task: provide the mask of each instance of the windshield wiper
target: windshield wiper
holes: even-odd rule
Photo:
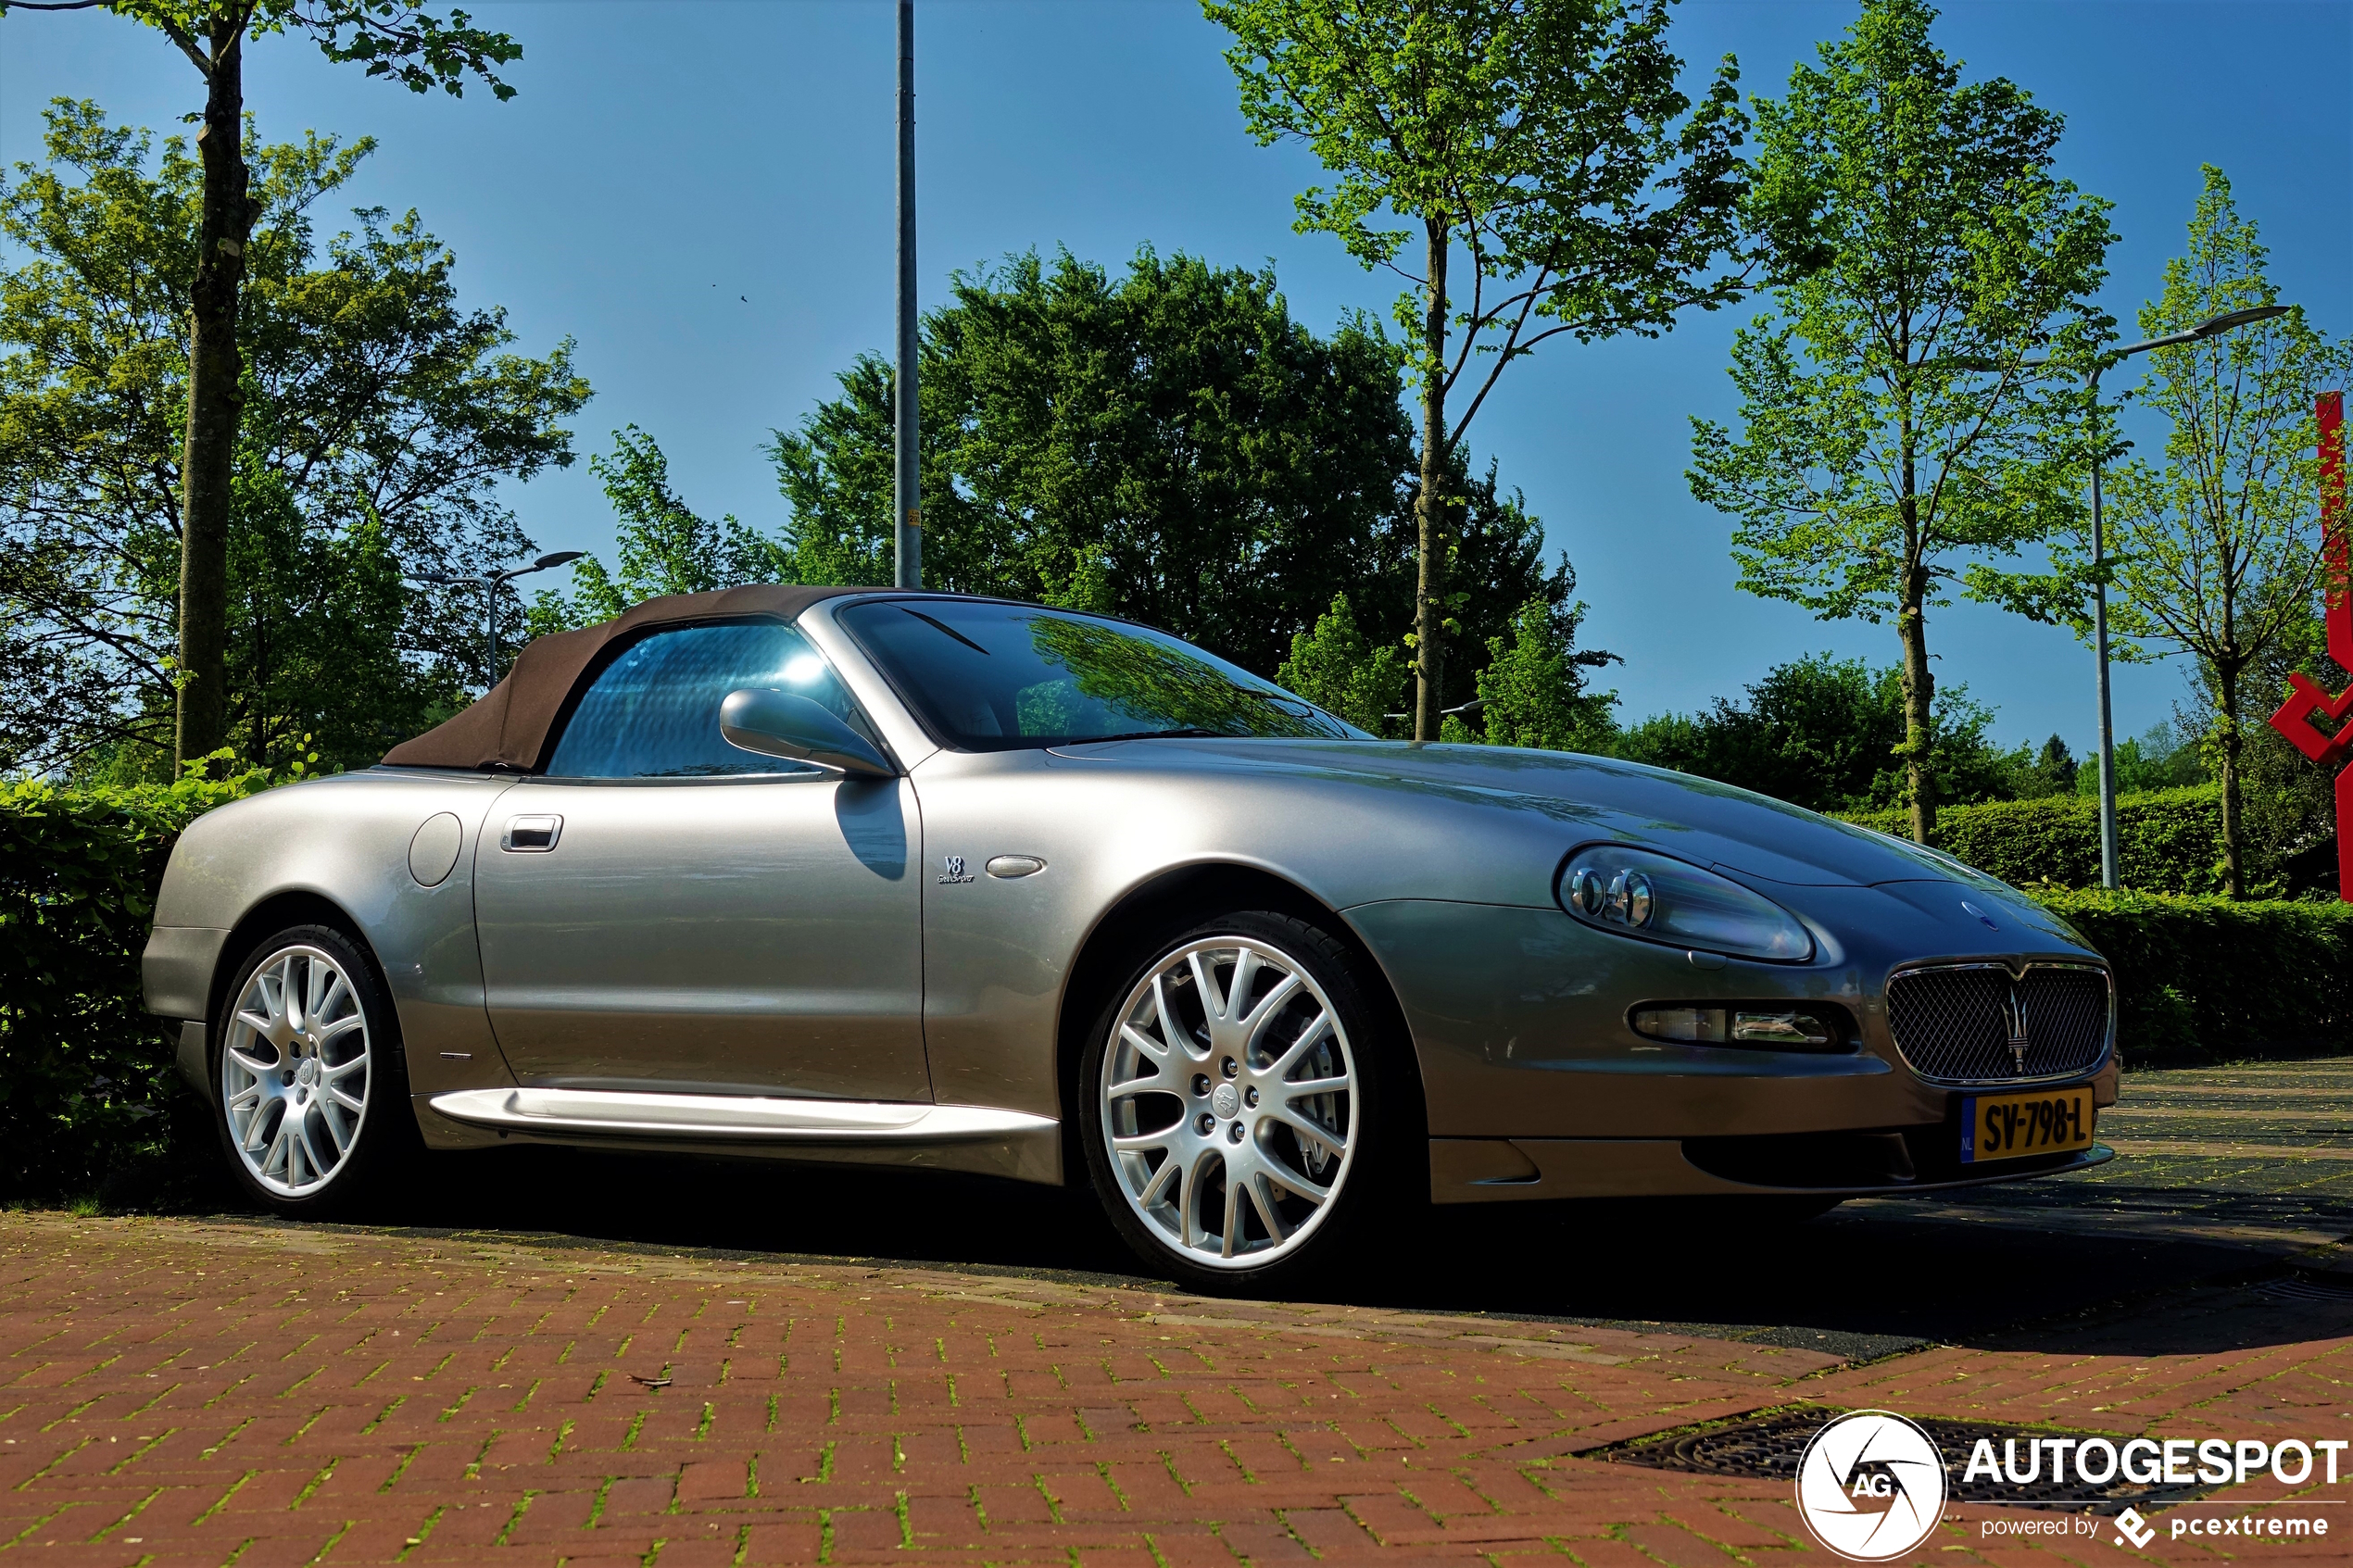
[[[1075,736],[1057,743],[1061,745],[1082,745],[1150,738],[1250,738],[1202,728],[1172,728],[1166,729],[1139,731],[1101,735]]]
[[[920,611],[900,605],[901,610],[986,657],[989,657],[989,650],[938,620]]]

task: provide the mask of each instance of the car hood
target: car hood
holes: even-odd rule
[[[1692,861],[1770,882],[1797,885],[1859,886],[1914,881],[1950,881],[2007,892],[2004,885],[1941,853],[1716,781],[1624,761],[1570,753],[1491,746],[1333,740],[1169,738],[1056,747],[1059,755],[1179,771],[1293,773],[1541,813],[1580,830],[1579,835],[1641,843]]]

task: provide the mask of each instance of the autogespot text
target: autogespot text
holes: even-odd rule
[[[2119,1445],[2103,1438],[2054,1437],[2005,1440],[1997,1461],[1992,1438],[1977,1441],[1963,1477],[1964,1484],[1982,1478],[2020,1486],[2038,1482],[2047,1456],[2050,1483],[2063,1485],[2071,1479],[2097,1486],[2119,1479],[2142,1485],[2239,1484],[2267,1471],[2284,1486],[2300,1486],[2312,1478],[2316,1463],[2323,1465],[2327,1483],[2337,1483],[2340,1456],[2353,1439],[2304,1440],[2290,1438],[2273,1444],[2253,1439],[2130,1439]]]

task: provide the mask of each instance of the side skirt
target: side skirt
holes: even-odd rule
[[[1050,1184],[1061,1183],[1061,1123],[1051,1118],[985,1107],[497,1086],[419,1098],[434,1115],[507,1139],[663,1150],[778,1156],[819,1162],[875,1163],[970,1171]]]

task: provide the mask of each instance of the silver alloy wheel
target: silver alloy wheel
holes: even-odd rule
[[[351,1154],[367,1113],[370,1034],[358,993],[336,958],[308,944],[288,947],[273,953],[253,972],[232,1015],[221,1056],[221,1098],[233,1142],[249,1174],[268,1191],[284,1197],[303,1197],[318,1192],[342,1170]]]
[[[1330,1212],[1351,1168],[1357,1098],[1354,1052],[1329,998],[1300,962],[1264,942],[1237,935],[1197,939],[1168,956],[1133,990],[1115,1015],[1115,1034],[1103,1053],[1099,1104],[1107,1150],[1127,1202],[1158,1240],[1195,1263],[1220,1268],[1261,1267],[1297,1249]]]

